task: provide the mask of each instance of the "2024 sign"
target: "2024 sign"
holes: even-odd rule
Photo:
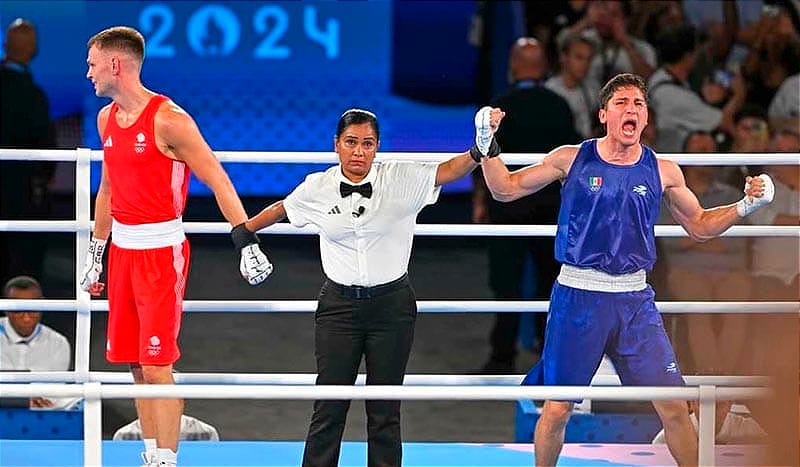
[[[199,56],[228,56],[235,51],[240,42],[242,29],[238,16],[233,10],[223,5],[215,4],[200,7],[191,14],[186,25],[186,39],[193,52]],[[252,16],[252,29],[261,38],[252,51],[252,56],[257,59],[289,59],[293,50],[284,42],[290,31],[290,16],[286,9],[277,5],[264,5],[256,9]],[[168,58],[176,56],[176,47],[170,40],[176,21],[176,16],[173,10],[165,4],[151,4],[141,10],[138,20],[140,29],[147,39],[147,57]],[[304,5],[302,11],[303,37],[321,46],[327,59],[333,60],[339,57],[340,49],[340,20],[333,18],[327,19],[321,27],[318,23],[318,9],[312,5]]]

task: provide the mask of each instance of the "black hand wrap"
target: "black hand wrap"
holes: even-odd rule
[[[476,144],[473,144],[469,151],[471,158],[477,163],[481,164],[481,158],[484,157],[492,158],[497,156],[501,153],[501,149],[495,138],[492,138],[489,149],[488,154],[485,156],[481,153]]]
[[[248,245],[260,243],[256,233],[250,231],[246,228],[245,223],[241,223],[233,228],[231,231],[231,235],[232,241],[235,246],[237,252]]]

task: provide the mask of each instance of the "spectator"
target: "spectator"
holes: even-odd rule
[[[794,423],[796,414],[790,407],[797,407],[798,397],[798,320],[796,314],[759,314],[759,326],[748,335],[748,344],[753,349],[756,373],[769,376],[774,397],[761,401],[752,401],[749,406],[770,437],[769,458],[765,460],[765,465],[794,465],[798,458],[798,424]],[[754,280],[754,290],[758,299],[771,301],[778,300],[797,301],[800,297],[800,285],[798,281],[798,262],[800,246],[796,237],[769,237],[759,236],[751,240],[751,270]],[[767,168],[775,183],[775,203],[757,214],[750,220],[757,225],[800,225],[800,168],[796,165],[775,165]],[[776,131],[772,138],[770,150],[774,152],[800,153],[800,137],[795,120],[793,128]]]
[[[627,29],[631,8],[630,2],[606,0],[590,1],[585,17],[569,28],[563,29],[558,37],[559,48],[569,34],[582,33],[595,42],[595,50],[599,52],[593,57],[588,79],[593,87],[599,89],[608,79],[621,72],[633,72],[648,79],[656,67],[656,53],[652,46],[643,40],[630,36]]]
[[[683,4],[684,14],[688,22],[698,33],[699,44],[695,66],[688,79],[693,90],[700,91],[703,85],[709,78],[714,76],[715,70],[724,70],[731,72],[739,69],[740,62],[746,53],[746,47],[736,44],[736,36],[741,24],[745,24],[752,19],[748,8],[743,11],[741,3],[752,4],[757,2],[745,2],[706,0],[699,1],[685,0]],[[758,6],[754,18],[758,20]]]
[[[766,152],[770,143],[769,132],[769,127],[765,110],[758,106],[750,104],[746,104],[740,110],[736,112],[733,118],[733,127],[730,135],[730,139],[721,146],[721,151],[725,152],[742,153],[759,153]]]
[[[594,127],[597,123],[596,115],[598,108],[597,96],[599,95],[599,88],[593,88],[586,80],[594,52],[594,45],[592,41],[578,34],[574,34],[566,38],[560,50],[560,72],[546,81],[545,87],[559,95],[568,103],[573,114],[575,129],[582,138],[590,138],[594,133]]]
[[[762,15],[755,29],[755,37],[742,65],[742,73],[748,82],[748,101],[763,108],[767,108],[781,85],[790,76],[800,72],[800,35],[794,27],[787,9],[778,5],[765,5]]]
[[[217,429],[213,426],[198,419],[187,415],[181,415],[179,441],[220,441]],[[113,436],[113,441],[126,440],[142,440],[142,430],[139,418],[118,429]]]
[[[786,79],[778,90],[771,102],[768,109],[768,114],[770,121],[770,125],[774,127],[790,123],[794,120],[795,128],[797,127],[797,119],[800,118],[800,73],[793,75]]]
[[[8,27],[4,41],[5,55],[0,66],[0,148],[32,149],[42,149],[52,146],[48,100],[44,92],[33,80],[29,66],[37,51],[37,40],[36,31],[32,23],[17,18]],[[0,218],[16,220],[46,217],[49,211],[48,202],[48,184],[54,172],[54,164],[23,161],[0,161]],[[0,281],[5,281],[13,274],[26,274],[41,278],[45,247],[40,240],[28,233],[0,233]]]
[[[0,144],[7,148],[42,148],[51,143],[49,129],[50,124],[48,100],[44,92],[33,80],[30,69],[30,63],[38,52],[36,30],[32,23],[18,18],[11,23],[7,29],[4,41],[5,56],[2,61],[0,72],[2,79],[2,131],[0,131]]]
[[[670,0],[653,0],[646,2],[637,2],[630,20],[631,25],[629,29],[635,36],[640,37],[651,44],[655,44],[659,35],[666,29],[686,23],[686,19],[683,12],[680,1]]]
[[[524,2],[527,29],[532,37],[536,37],[544,46],[549,60],[552,64],[558,60],[559,50],[556,40],[562,30],[571,26],[585,16],[590,0],[574,0],[566,1]]]
[[[40,323],[42,313],[35,311],[6,311],[6,317],[0,319],[0,370],[11,371],[68,371],[70,366],[71,350],[67,339],[50,328]],[[28,276],[18,276],[11,279],[3,286],[3,297],[9,299],[43,299],[42,289],[37,280]],[[35,408],[61,408],[64,401],[39,397],[30,399],[30,407]]]
[[[706,30],[717,24],[723,24],[734,22],[733,26],[740,31],[746,31],[759,21],[761,14],[763,2],[759,0],[738,1],[720,0],[683,0],[683,6],[684,14],[690,24],[696,28]],[[731,6],[735,9],[730,13],[724,9]]]
[[[711,133],[703,131],[696,131],[689,134],[683,144],[682,152],[692,154],[709,154],[718,152],[718,145],[716,140]],[[689,169],[696,167],[704,168],[702,166],[688,166]]]
[[[668,265],[667,284],[675,300],[746,300],[750,298],[751,282],[748,271],[747,239],[742,237],[736,238],[717,238],[701,244],[685,237],[675,238],[662,238],[660,244]],[[679,364],[684,374],[723,375],[734,374],[741,366],[740,362],[746,353],[745,340],[749,317],[743,314],[693,314],[682,314],[674,319],[677,328],[673,337]],[[732,203],[741,196],[740,190],[724,183],[716,177],[719,169],[709,166],[688,166],[683,168],[687,186],[698,196],[701,206],[711,206]],[[696,132],[689,135],[682,152],[691,153],[716,152],[716,144],[712,135],[706,132]],[[675,223],[667,213],[661,221]]]
[[[751,268],[755,281],[754,289],[758,294],[758,298],[766,300],[798,300],[800,293],[800,284],[798,284],[798,259],[800,255],[797,237],[769,237],[759,236],[752,240],[752,261]],[[776,165],[768,168],[769,173],[773,175],[775,186],[775,198],[773,203],[752,218],[753,223],[761,225],[800,225],[800,168],[796,165]],[[784,153],[800,153],[800,136],[796,131],[783,130],[775,133],[771,142],[770,151]]]
[[[718,135],[721,142],[719,146],[721,152],[738,153],[762,153],[767,151],[769,146],[769,128],[765,110],[752,104],[745,104],[735,113],[733,121],[733,130],[731,134],[723,133]],[[747,166],[740,166],[728,165],[719,169],[717,177],[725,183],[735,187],[740,179],[747,171]]]
[[[573,126],[573,116],[566,101],[542,85],[549,69],[544,51],[539,42],[531,38],[519,38],[510,50],[510,64],[511,88],[504,94],[494,99],[491,105],[503,109],[506,113],[503,125],[498,131],[496,138],[504,153],[546,152],[558,146],[579,140]],[[552,256],[554,245],[552,237],[517,238],[512,237],[488,238],[490,286],[496,298],[510,300],[522,298],[523,277],[525,262],[530,257],[533,261],[537,280],[533,292],[536,298],[546,299],[559,268]],[[473,220],[480,223],[515,224],[554,224],[557,220],[557,208],[560,202],[559,187],[553,185],[545,189],[537,199],[524,198],[511,203],[500,203],[491,199],[481,176],[476,176],[475,191],[473,195]],[[490,337],[491,355],[480,371],[487,373],[514,373],[520,318],[519,313],[498,313]],[[542,342],[546,317],[545,313],[536,313],[535,318],[538,346]]]
[[[734,113],[740,108],[745,96],[744,86],[741,79],[736,78],[732,84],[733,95],[724,109],[720,110],[704,102],[699,95],[692,91],[687,82],[688,76],[693,68],[696,56],[697,42],[694,30],[688,26],[668,29],[659,39],[659,55],[664,64],[652,76],[648,84],[651,104],[658,115],[658,137],[656,149],[662,152],[678,152],[681,148],[681,142],[685,141],[688,134],[694,131],[712,131],[718,128],[731,132]]]

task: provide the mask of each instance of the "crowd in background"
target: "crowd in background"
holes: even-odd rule
[[[509,89],[487,103],[506,107],[507,116],[496,138],[505,152],[533,152],[519,140],[563,137],[557,144],[570,144],[604,134],[598,120],[599,88],[617,73],[634,72],[647,80],[649,119],[641,141],[659,153],[731,153],[732,164],[684,165],[685,181],[704,207],[729,204],[741,198],[746,176],[766,172],[773,178],[777,193],[773,203],[746,221],[756,225],[800,225],[800,166],[759,164],[759,153],[800,153],[800,7],[796,1],[594,1],[524,2],[526,22],[508,57]],[[800,296],[800,245],[796,237],[726,237],[700,243],[685,237],[661,237],[656,241],[660,262],[649,278],[660,300],[693,301],[797,300]],[[780,399],[797,402],[797,317],[787,316],[739,314],[691,313],[664,317],[683,375],[778,375]],[[489,239],[490,285],[497,299],[549,299],[549,287],[534,286],[525,293],[524,257],[530,256],[536,278],[549,277],[556,264],[537,262],[537,244],[528,239]],[[501,207],[491,201],[478,179],[473,199],[473,222],[547,224],[540,210],[542,206],[557,206],[558,200],[536,194]],[[480,373],[514,373],[516,369],[519,318],[499,312],[490,335],[491,352]],[[764,408],[752,401],[749,408],[771,427],[776,446],[796,446],[796,431],[782,439],[773,427],[789,425],[782,414],[764,415]],[[535,338],[527,340],[534,355],[539,354],[544,336],[543,323],[535,322]],[[572,142],[560,116],[565,102],[572,113]],[[734,154],[752,154],[751,166],[733,162]],[[665,206],[659,224],[675,224]],[[728,407],[720,406],[719,413],[729,415]]]
[[[690,0],[622,1],[574,1],[516,2],[515,21],[525,23],[509,57],[492,55],[489,65],[509,62],[510,89],[488,101],[509,113],[497,137],[505,152],[541,152],[602,134],[597,116],[599,87],[610,77],[621,72],[634,72],[646,78],[649,88],[649,123],[641,139],[659,153],[755,153],[800,151],[800,14],[797,1],[706,1]],[[701,300],[793,299],[798,297],[798,244],[793,238],[722,238],[698,244],[684,238],[659,238],[659,253],[663,260],[651,279],[662,299]],[[51,148],[54,130],[48,122],[48,99],[36,84],[28,67],[38,49],[34,24],[17,20],[6,31],[2,69],[2,148]],[[746,167],[733,164],[724,166],[685,166],[686,181],[705,205],[734,202],[741,192],[743,175],[763,169],[772,175],[778,188],[776,202],[750,221],[762,224],[799,225],[800,169],[795,166]],[[490,287],[500,299],[547,298],[557,266],[551,256],[552,239],[489,240]],[[742,342],[748,318],[695,315],[676,318],[668,323],[679,348],[692,349],[684,359],[696,371],[734,371],[737,351],[724,363],[703,361],[704,349],[715,349],[720,342]],[[0,217],[7,219],[40,218],[49,214],[48,182],[52,176],[52,165],[3,161]],[[478,171],[473,199],[473,221],[485,223],[554,223],[558,205],[558,188],[506,205],[489,200]],[[0,233],[0,271],[3,281],[22,273],[42,278],[44,249],[28,234]],[[514,371],[519,318],[512,314],[500,314],[492,336],[492,355],[484,369],[489,372]],[[535,326],[534,351],[541,347],[544,323],[540,319]],[[533,258],[534,286],[525,270],[528,257]],[[478,2],[478,14],[498,4]],[[665,214],[662,223],[675,223]]]
[[[593,1],[525,2],[526,31],[537,52],[529,58],[541,72],[520,77],[515,69],[514,45],[509,61],[510,91],[492,102],[506,102],[521,86],[539,88],[534,99],[532,91],[525,91],[527,107],[532,107],[515,134],[552,135],[553,118],[530,118],[529,114],[560,115],[554,96],[560,96],[572,112],[574,141],[562,140],[561,145],[603,134],[597,118],[598,92],[605,80],[620,72],[635,72],[647,80],[649,91],[649,123],[641,138],[658,153],[800,153],[800,15],[796,1]],[[660,299],[687,300],[798,299],[798,242],[795,238],[731,237],[699,243],[687,238],[658,238],[659,265],[651,278]],[[686,374],[747,373],[753,366],[741,362],[747,332],[749,316],[692,314],[666,320]],[[774,178],[778,194],[773,204],[748,222],[763,225],[798,225],[800,221],[800,169],[796,166],[746,166],[717,164],[713,166],[687,165],[683,167],[688,186],[698,195],[703,206],[732,203],[740,199],[745,175],[765,171]],[[492,335],[492,355],[482,370],[489,372],[514,370],[514,354],[497,350],[517,343],[494,342],[508,317],[499,318]],[[519,268],[525,246],[492,261],[493,268],[507,271]],[[497,137],[505,152],[521,152],[517,136],[503,135],[503,127]],[[477,222],[509,223],[486,219],[480,193],[475,199],[473,219]],[[513,223],[543,223],[532,207]],[[493,286],[497,298],[524,298],[519,285],[514,296]],[[535,289],[533,298],[547,300],[550,288]],[[533,195],[530,205],[554,203]],[[515,116],[512,108],[503,125],[515,125]],[[674,224],[666,209],[660,223]]]
[[[545,152],[560,144],[570,144],[602,134],[597,117],[599,89],[608,78],[620,72],[634,72],[646,78],[649,88],[649,124],[641,138],[658,153],[800,153],[800,14],[798,1],[685,1],[519,1],[526,39],[517,44],[522,68],[510,68],[511,90],[492,100],[509,112],[497,137],[505,152]],[[729,237],[701,243],[678,237],[659,239],[660,265],[651,278],[660,300],[798,300],[798,251],[797,238]],[[690,314],[667,319],[667,324],[685,374],[752,374],[760,356],[745,345],[753,336],[752,315]],[[52,129],[47,123],[47,99],[34,82],[28,66],[36,51],[35,29],[29,23],[17,23],[8,28],[2,70],[2,148],[52,147]],[[688,184],[704,206],[736,202],[741,196],[744,176],[764,171],[772,176],[776,186],[776,200],[748,220],[757,225],[800,225],[800,167],[793,165],[756,167],[729,165],[682,167]],[[47,182],[52,175],[52,166],[3,162],[0,219],[41,218],[47,215]],[[524,252],[540,252],[547,241],[494,243],[492,288],[500,299],[530,298],[547,299],[550,284],[536,285],[525,298]],[[477,179],[473,221],[500,223],[553,223],[558,194],[535,195],[531,203],[510,207],[491,206]],[[42,250],[19,234],[0,233],[0,283],[19,273],[42,277]],[[493,354],[483,370],[490,372],[514,372],[518,319],[505,312],[493,333]],[[540,277],[552,277],[552,251],[534,260]],[[515,115],[521,89],[530,100]],[[569,115],[571,125],[553,116]],[[661,223],[675,223],[666,214]],[[547,126],[558,123],[558,133]]]

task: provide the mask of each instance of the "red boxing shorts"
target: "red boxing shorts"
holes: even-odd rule
[[[190,249],[187,239],[180,244],[159,248],[137,250],[120,248],[112,242],[109,251],[107,285],[109,309],[106,355],[108,361],[114,363],[137,363],[145,365],[169,365],[178,360],[180,356],[177,340],[180,328],[185,287],[189,267]]]

